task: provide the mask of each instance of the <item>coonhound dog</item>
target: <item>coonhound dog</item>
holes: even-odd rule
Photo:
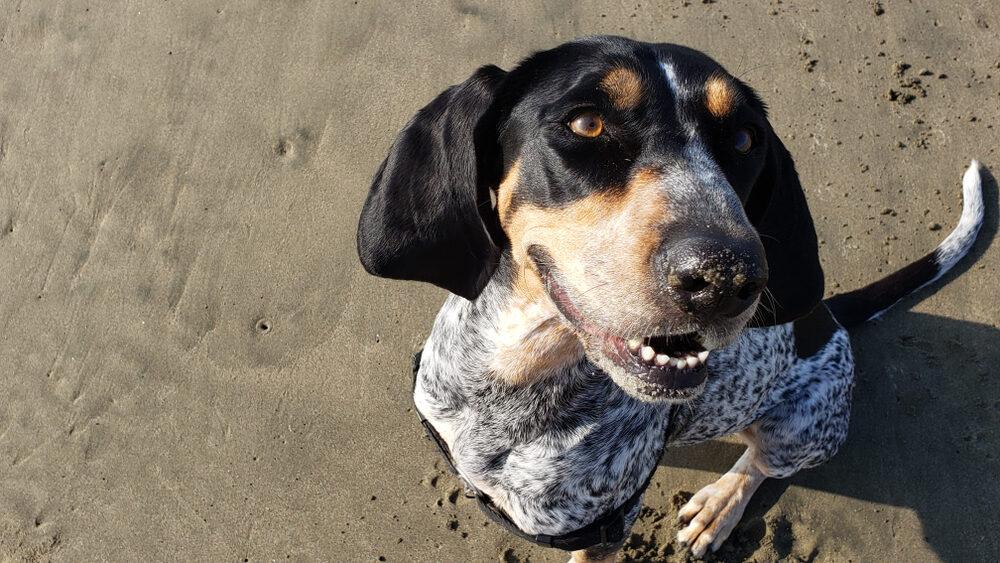
[[[813,222],[791,157],[768,120],[766,106],[752,89],[704,54],[686,47],[601,36],[583,38],[528,57],[510,71],[487,65],[422,108],[400,132],[376,174],[360,218],[357,243],[363,266],[377,276],[433,283],[450,291],[415,366],[414,400],[421,419],[449,463],[491,518],[522,538],[573,552],[572,561],[613,561],[638,515],[643,494],[664,448],[737,434],[748,447],[731,470],[693,496],[680,511],[679,543],[698,557],[718,548],[735,527],[756,488],[768,477],[783,478],[831,458],[846,437],[854,369],[847,328],[866,320],[941,275],[969,250],[984,216],[978,167],[974,160],[964,179],[964,207],[959,225],[936,250],[897,273],[857,291],[823,300],[824,283]]]

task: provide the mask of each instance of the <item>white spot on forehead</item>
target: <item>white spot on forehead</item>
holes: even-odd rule
[[[678,96],[678,82],[676,72],[672,65],[667,61],[661,61],[661,66],[668,84],[676,99]]]
[[[660,61],[661,68],[663,69],[665,79],[674,99],[674,105],[675,115],[684,127],[687,133],[689,138],[696,138],[697,134],[693,123],[688,123],[681,119],[681,99],[687,96],[688,93],[681,82],[673,65],[668,60]]]
[[[660,61],[660,65],[663,69],[663,75],[674,98],[674,114],[679,125],[684,128],[686,139],[681,154],[687,174],[692,174],[699,182],[697,189],[700,197],[707,197],[719,200],[719,209],[738,210],[742,211],[743,207],[721,168],[699,132],[697,124],[684,116],[681,110],[681,100],[697,96],[697,92],[692,91],[692,85],[684,83],[677,74],[677,69],[668,61]],[[747,221],[745,215],[741,219]]]
[[[697,130],[695,124],[683,119],[680,109],[681,98],[690,93],[684,89],[673,65],[668,60],[660,62],[667,83],[674,97],[675,115],[687,134],[687,139],[683,152],[684,159],[690,168],[702,182],[709,186],[720,185],[728,187],[728,182]]]
[[[665,78],[675,98],[675,104],[679,103],[680,99],[690,97],[697,94],[691,90],[690,85],[685,83],[678,74],[676,69],[669,60],[662,60],[660,63]]]

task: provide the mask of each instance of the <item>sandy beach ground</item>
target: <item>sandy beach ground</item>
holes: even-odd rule
[[[1000,372],[996,171],[1000,165],[1000,5],[993,0],[796,2],[736,0],[609,4],[572,1],[404,4],[342,1],[69,2],[0,0],[0,561],[233,561],[558,562],[566,554],[525,544],[486,522],[424,438],[410,406],[410,357],[421,345],[445,293],[427,285],[374,279],[364,273],[355,256],[354,230],[368,184],[395,134],[418,108],[486,62],[509,68],[527,54],[585,34],[607,32],[703,49],[757,89],[771,107],[773,123],[794,156],[814,215],[830,294],[859,287],[926,253],[958,221],[961,173],[974,156],[984,164],[987,216],[981,239],[954,274],[853,334],[858,364],[851,436],[834,461],[785,481],[766,483],[719,558],[728,561],[996,561],[1000,555]],[[667,452],[648,495],[646,509],[625,554],[631,561],[684,560],[672,543],[676,503],[723,472],[741,452],[734,443],[719,442]]]

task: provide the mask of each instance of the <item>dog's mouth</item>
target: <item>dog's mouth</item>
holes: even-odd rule
[[[645,398],[680,401],[690,399],[700,393],[708,376],[707,362],[710,352],[703,347],[700,336],[696,331],[682,334],[625,339],[609,335],[604,338],[601,353],[624,373],[613,370],[609,372],[614,380],[627,391]]]
[[[549,295],[560,312],[581,335],[591,360],[608,373],[619,387],[635,397],[649,401],[685,401],[701,393],[708,375],[707,363],[711,352],[704,347],[702,335],[697,332],[665,333],[624,337],[612,333],[587,320],[553,270],[535,262]]]

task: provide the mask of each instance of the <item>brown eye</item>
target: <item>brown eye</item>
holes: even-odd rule
[[[753,145],[753,135],[751,130],[747,128],[742,128],[736,132],[733,138],[733,146],[736,151],[742,154],[749,152]]]
[[[572,131],[578,135],[589,138],[594,138],[601,134],[603,127],[603,122],[599,115],[593,112],[584,112],[575,117],[569,125]]]

